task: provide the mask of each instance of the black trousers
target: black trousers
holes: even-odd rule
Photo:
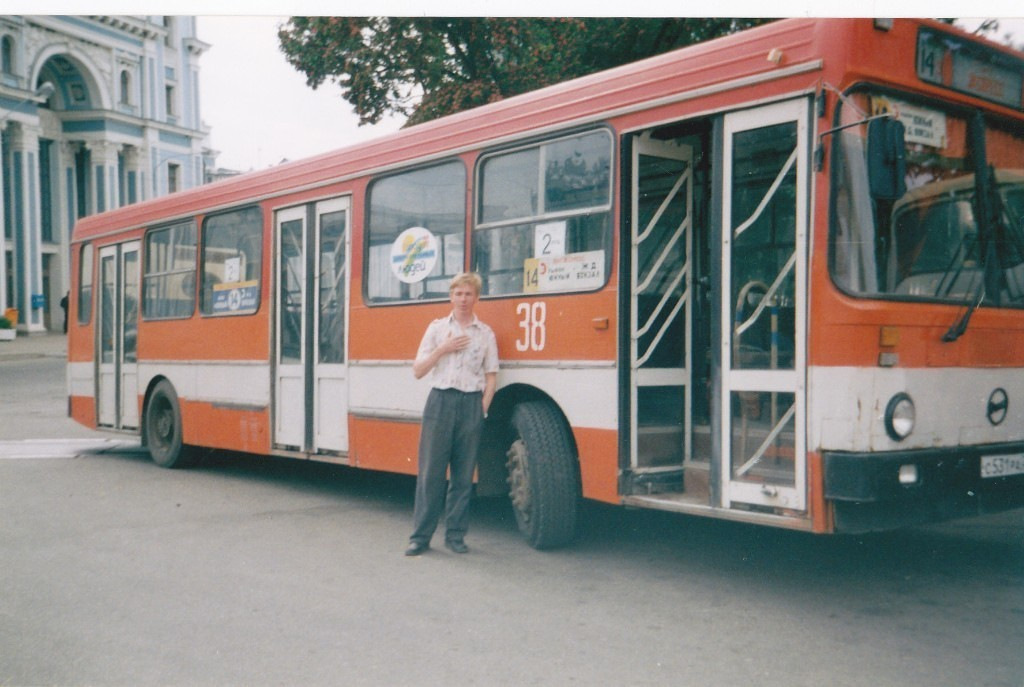
[[[472,482],[483,423],[482,392],[467,393],[451,389],[436,389],[431,390],[425,407],[419,446],[419,460],[414,509],[414,529],[409,541],[429,543],[443,512],[445,516],[446,540],[461,540],[467,531]],[[450,471],[450,477],[446,486],[446,474]]]

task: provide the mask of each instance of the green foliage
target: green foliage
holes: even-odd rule
[[[766,22],[759,19],[564,18],[292,17],[279,31],[280,46],[290,64],[306,75],[307,84],[315,89],[326,83],[336,83],[364,123],[376,123],[389,113],[407,117],[407,124],[418,123],[733,32]]]
[[[12,322],[8,318],[4,316],[0,316],[0,329],[9,329],[13,328]]]

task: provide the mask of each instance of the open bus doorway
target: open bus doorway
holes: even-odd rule
[[[665,126],[640,132],[629,138],[631,180],[628,253],[630,285],[628,307],[629,337],[628,380],[629,458],[627,494],[672,494],[708,504],[711,439],[710,285],[708,267],[710,263],[709,218],[710,183],[708,158],[711,128],[709,121]]]
[[[622,489],[627,498],[664,508],[784,509],[798,512],[806,508],[803,383],[805,324],[808,157],[807,101],[796,99],[707,119],[658,127],[633,134],[628,141],[630,169],[629,263],[622,273],[629,275],[627,389],[630,446]]]

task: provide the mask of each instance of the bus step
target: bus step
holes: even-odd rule
[[[646,494],[677,493],[683,491],[683,469],[678,468],[661,469],[633,472],[630,477],[630,494]]]
[[[710,462],[699,462],[695,461],[686,463],[684,469],[684,493],[688,496],[696,497],[706,501],[709,497],[710,493]]]

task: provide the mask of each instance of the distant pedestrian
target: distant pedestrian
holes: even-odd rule
[[[457,553],[466,553],[468,548],[463,540],[468,526],[468,512],[475,463],[485,416],[494,396],[499,362],[495,336],[491,328],[477,318],[473,311],[481,290],[481,279],[477,274],[463,273],[453,278],[449,291],[453,309],[450,315],[433,321],[426,330],[413,365],[414,376],[418,379],[430,373],[431,389],[424,411],[419,448],[419,461],[414,510],[414,530],[405,554],[414,557],[426,552],[443,511],[445,516],[445,546]],[[446,472],[450,473],[446,494]]]
[[[69,296],[69,292],[65,292],[67,293],[62,297],[60,301],[60,305],[63,311],[64,316],[63,331],[66,334],[68,330],[68,316]]]

